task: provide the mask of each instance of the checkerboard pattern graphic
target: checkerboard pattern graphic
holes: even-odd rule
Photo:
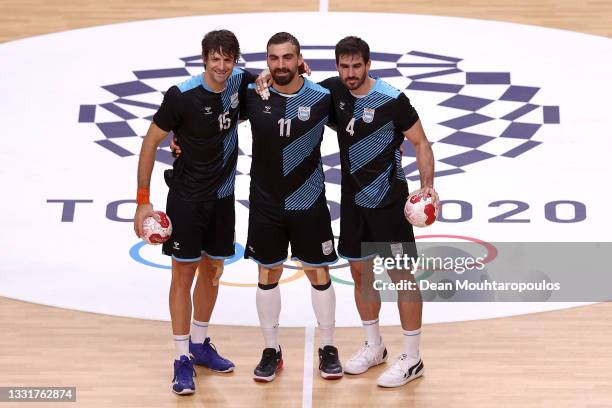
[[[411,51],[403,54],[372,52],[370,76],[380,77],[407,94],[423,118],[430,124],[433,116],[435,126],[425,128],[436,158],[436,177],[462,173],[472,164],[496,157],[515,158],[540,145],[539,132],[545,125],[560,124],[560,106],[538,104],[534,102],[541,88],[512,84],[510,72],[466,72],[459,67],[462,59],[418,51]],[[80,105],[78,122],[94,124],[99,129],[100,139],[94,142],[121,158],[139,154],[140,143],[165,91],[168,87],[202,71],[203,67],[200,55],[181,58],[182,67],[133,71],[133,77],[125,82],[101,86],[110,94],[109,100],[96,105]],[[336,75],[334,46],[308,46],[301,46],[304,57],[313,71],[326,76]],[[326,183],[340,184],[340,163],[339,152],[322,156]],[[403,169],[409,181],[419,179],[413,146],[406,140],[403,147]],[[258,74],[265,66],[266,52],[243,53],[238,65]],[[170,165],[174,162],[169,150],[169,137],[160,146],[157,153],[157,161]]]

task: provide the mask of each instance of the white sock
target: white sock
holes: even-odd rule
[[[419,346],[420,340],[421,330],[420,328],[416,330],[403,330],[404,340],[404,348],[403,353],[407,355],[411,359],[415,360],[419,358]]]
[[[275,348],[278,352],[280,349],[278,339],[279,316],[281,309],[281,300],[280,289],[277,284],[274,288],[265,290],[258,286],[256,294],[256,304],[259,317],[260,325],[264,338],[266,348]],[[266,287],[270,285],[262,285]]]
[[[366,341],[371,345],[380,345],[382,340],[380,333],[379,323],[379,319],[374,319],[376,320],[362,321],[362,322],[366,337]]]
[[[331,281],[325,285],[317,285],[319,288],[311,287],[311,292],[312,306],[318,323],[320,339],[320,347],[322,348],[327,345],[334,345],[335,314],[336,302],[335,292]],[[320,288],[327,286],[324,290],[319,290]]]
[[[184,355],[189,357],[189,340],[190,334],[184,335],[173,335],[174,345],[175,345],[176,359],[180,361],[180,357]]]
[[[198,321],[194,319],[191,325],[191,339],[192,343],[196,343],[203,344],[207,336],[207,331],[209,322],[204,322]]]

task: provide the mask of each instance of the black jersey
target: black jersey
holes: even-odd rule
[[[402,132],[407,130],[418,121],[418,114],[404,94],[379,78],[368,94],[362,97],[354,97],[344,85],[338,76],[324,80],[320,84],[331,91],[341,158],[342,182],[342,195],[349,195],[356,205],[367,208],[383,207],[400,198],[405,199],[407,194],[407,185],[401,162],[401,153],[399,149],[404,139]]]
[[[203,74],[195,76],[175,86],[170,87],[166,93],[162,104],[152,119],[157,126],[166,131],[173,131],[177,138],[182,151],[180,157],[173,164],[173,176],[169,183],[171,191],[187,201],[206,201],[227,197],[233,194],[238,151],[237,128],[240,111],[239,104],[247,85],[255,79],[253,75],[241,69],[235,68],[227,81],[225,89],[221,92],[214,92],[206,85]]]
[[[284,95],[270,87],[270,100],[262,100],[255,90],[254,83],[248,86],[243,107],[245,117],[250,120],[253,138],[251,173],[251,192],[250,201],[255,204],[272,205],[277,208],[292,211],[310,209],[320,197],[325,197],[324,178],[321,160],[320,148],[324,127],[328,121],[331,107],[331,98],[328,90],[304,78],[304,85],[295,95]]]

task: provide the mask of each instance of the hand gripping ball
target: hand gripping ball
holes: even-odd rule
[[[404,214],[407,220],[415,227],[425,227],[431,225],[436,220],[438,213],[438,208],[433,205],[431,196],[424,197],[419,190],[410,194],[404,208]]]
[[[143,238],[148,244],[157,245],[165,242],[170,238],[172,231],[172,225],[169,217],[163,211],[155,211],[155,214],[159,217],[159,221],[151,216],[146,218],[143,222]]]

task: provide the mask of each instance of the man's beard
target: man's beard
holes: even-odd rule
[[[368,76],[364,74],[362,78],[354,77],[356,76],[346,78],[344,82],[345,86],[350,90],[354,90],[359,88],[365,81],[367,77]],[[356,80],[356,81],[355,85],[350,86],[348,82],[350,80]]]
[[[296,72],[293,72],[287,69],[277,69],[272,73],[272,77],[275,83],[282,86],[286,85],[292,81],[296,74]],[[283,77],[279,77],[277,73],[288,73],[289,75]]]

